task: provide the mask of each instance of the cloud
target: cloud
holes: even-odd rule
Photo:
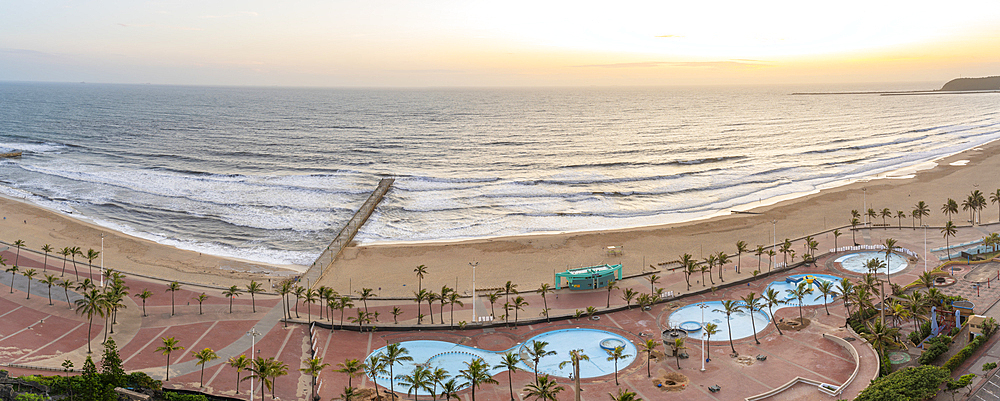
[[[708,68],[741,68],[767,66],[766,62],[754,60],[739,59],[741,60],[713,61],[679,62],[658,62],[660,61],[648,62],[620,63],[604,64],[580,65],[573,67],[584,68],[645,68],[668,67]]]
[[[666,35],[660,35],[654,36],[657,38],[682,38],[685,36],[681,35],[677,35],[670,34]]]

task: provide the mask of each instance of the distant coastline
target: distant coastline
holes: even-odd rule
[[[987,93],[1000,93],[1000,76],[988,76],[990,77],[968,78],[958,78],[950,80],[939,89],[907,91],[861,91],[839,92],[800,92],[792,93],[792,95],[869,95],[892,96],[919,95],[962,94]]]

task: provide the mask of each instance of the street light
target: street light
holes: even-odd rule
[[[104,233],[102,233],[101,236],[101,254],[100,252],[101,258],[100,274],[101,278],[101,286],[103,289],[104,285],[104,278],[103,274],[104,264]]]
[[[704,310],[709,306],[704,302],[699,305],[699,307],[701,310],[701,322],[702,326],[701,335],[701,370],[703,373],[706,369],[705,368],[706,357],[705,359],[705,335],[706,329],[705,327]]]
[[[474,325],[477,321],[476,308],[476,297],[475,274],[475,270],[479,263],[478,261],[476,262],[471,262],[469,263],[473,270],[472,283],[472,305],[473,321]]]
[[[927,271],[927,231],[928,225],[921,225],[924,229],[924,252],[923,256],[924,260],[924,273],[928,272]]]
[[[257,336],[261,336],[263,334],[259,332],[254,328],[250,328],[252,329],[245,334],[251,337],[252,341],[250,362],[252,365],[255,355],[255,340]],[[251,385],[251,390],[249,394],[250,396],[250,400],[252,401],[254,392],[254,379],[251,375],[250,381],[251,379],[250,387]]]

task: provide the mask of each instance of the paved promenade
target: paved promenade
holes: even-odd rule
[[[274,394],[285,400],[308,399],[310,378],[298,371],[311,352],[307,324],[283,324],[280,297],[258,293],[255,313],[248,293],[233,300],[233,312],[220,289],[184,285],[174,296],[175,315],[171,315],[171,298],[166,282],[127,276],[130,295],[149,290],[155,295],[147,300],[145,317],[139,297],[130,296],[110,336],[116,340],[127,371],[142,371],[163,380],[167,357],[154,351],[164,337],[175,337],[186,350],[171,354],[168,388],[199,389],[201,370],[190,353],[208,347],[222,357],[204,366],[205,393],[248,398],[249,381],[240,382],[237,395],[236,371],[225,363],[228,357],[250,353],[251,339],[245,333],[252,328],[261,334],[254,347],[258,356],[275,357],[288,364],[288,375],[278,378]],[[620,386],[636,392],[646,400],[675,399],[739,400],[777,388],[797,377],[838,385],[849,379],[857,367],[857,376],[838,398],[851,399],[865,387],[877,369],[874,352],[862,341],[844,330],[844,306],[839,300],[829,303],[829,315],[821,305],[803,308],[810,325],[802,331],[786,331],[780,336],[772,324],[759,333],[761,344],[755,344],[753,337],[733,341],[739,355],[765,355],[768,359],[743,365],[731,357],[728,339],[712,338],[706,371],[700,371],[701,342],[691,338],[686,344],[690,358],[677,362],[673,357],[652,361],[652,376],[678,371],[692,381],[684,391],[669,392],[658,389],[647,376],[643,354],[619,373]],[[533,323],[460,330],[441,327],[441,320],[452,322],[452,306],[446,306],[442,316],[439,303],[434,304],[434,325],[416,323],[417,305],[409,300],[368,299],[368,310],[380,314],[376,332],[316,329],[316,350],[331,367],[319,375],[321,399],[335,399],[347,384],[347,376],[331,370],[346,359],[363,359],[386,343],[416,339],[436,339],[501,351],[544,331],[572,327],[593,327],[621,334],[638,345],[646,339],[660,340],[660,332],[671,325],[669,314],[678,307],[706,300],[735,299],[752,291],[759,295],[769,283],[791,274],[820,273],[855,278],[860,276],[838,269],[831,256],[824,256],[813,266],[654,306],[651,310],[630,309],[602,315],[602,319],[558,319],[549,323],[537,322],[546,303],[552,315],[567,315],[591,306],[603,311],[608,303],[608,290],[575,291],[563,290],[548,294],[544,300],[530,288],[519,288],[529,305],[518,313],[518,319],[533,319]],[[68,358],[81,367],[87,350],[87,319],[68,306],[64,290],[53,286],[50,306],[47,286],[33,280],[30,299],[26,295],[27,280],[18,273],[11,293],[11,275],[0,272],[0,355],[0,362],[15,374],[61,374],[60,363]],[[859,231],[858,243],[878,244],[890,237],[899,240],[899,245],[923,254],[923,230],[890,228]],[[483,295],[454,308],[454,322],[471,321],[473,302],[478,315],[502,315],[502,300],[493,306]],[[725,266],[723,277],[726,283],[746,279],[759,266],[766,273],[770,261],[745,254],[741,256],[742,273],[735,273],[735,260]],[[584,400],[603,400],[616,389],[614,375],[584,380]],[[651,285],[644,276],[624,279],[610,295],[613,309],[626,303],[621,297],[626,289],[648,294]],[[663,271],[656,286],[679,295],[688,291],[682,272]],[[825,398],[814,386],[799,383],[769,400]],[[477,390],[477,399],[509,399],[506,372],[495,377],[500,383]],[[104,319],[95,317],[90,338],[95,358],[100,355],[105,329]],[[723,284],[715,270],[713,278],[692,275],[690,291],[699,291]],[[900,284],[912,282],[924,269],[921,260],[891,279]],[[19,268],[42,271],[41,258],[21,252]],[[982,238],[982,229],[963,229],[953,243]],[[533,379],[531,373],[519,372],[513,375],[515,394]],[[861,359],[858,366],[849,349],[823,335],[848,338]],[[991,285],[990,291],[979,290],[983,302],[994,302],[1000,294],[1000,286]],[[295,321],[306,323],[309,306],[299,303],[297,320],[294,304],[291,312]],[[821,250],[835,247],[832,234],[817,236]],[[775,315],[786,320],[798,317],[797,308],[782,308]],[[329,314],[312,305],[312,319],[331,323]],[[570,379],[556,378],[567,390],[560,399],[572,399]],[[961,281],[948,291],[969,291],[972,285]],[[354,379],[355,387],[373,386],[363,377]],[[395,324],[391,312],[395,306],[404,311]],[[50,258],[47,274],[61,274]],[[16,256],[9,250],[2,253],[10,265]],[[850,242],[850,232],[837,241],[841,247]],[[204,292],[208,297],[200,308],[195,298]],[[716,384],[723,390],[713,394],[707,388]],[[332,322],[339,325],[341,316],[335,311]],[[468,390],[461,392],[462,399],[472,399]],[[928,246],[944,246],[938,238]],[[69,292],[70,304],[79,295]],[[927,266],[936,266],[936,256]],[[427,303],[420,310],[427,315]],[[56,369],[48,373],[37,368]]]

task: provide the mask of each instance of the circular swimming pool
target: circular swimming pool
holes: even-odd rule
[[[721,301],[711,301],[684,306],[671,313],[668,319],[669,327],[676,327],[687,331],[689,339],[700,339],[703,334],[702,326],[706,323],[715,323],[719,331],[711,337],[714,341],[728,340],[729,330],[725,313]],[[824,281],[836,284],[842,279],[836,276],[819,274],[800,274],[788,276],[785,280],[771,282],[765,291],[772,288],[779,293],[779,298],[785,301],[783,305],[772,309],[776,310],[786,307],[798,307],[798,299],[792,296],[789,291],[794,289],[801,283],[805,283],[810,292],[802,300],[802,306],[821,305],[825,302],[833,302],[836,297],[830,297],[824,300],[821,294],[815,287],[818,281]],[[749,314],[745,311],[731,314],[729,324],[732,328],[732,340],[749,337],[754,334],[754,328],[759,332],[767,327],[771,320],[766,306],[753,315],[753,323],[751,323]],[[703,321],[700,305],[706,305]],[[745,305],[742,301],[738,305]]]
[[[483,359],[489,367],[489,374],[494,375],[504,372],[504,369],[494,367],[500,364],[505,352],[511,352],[524,358],[535,340],[547,342],[546,351],[553,351],[557,354],[541,358],[537,367],[538,373],[568,378],[573,370],[572,363],[561,367],[560,363],[570,360],[570,350],[580,350],[591,359],[580,362],[580,378],[589,378],[607,375],[615,373],[615,360],[607,361],[608,351],[605,347],[624,347],[624,354],[629,356],[618,360],[617,366],[620,371],[635,361],[638,352],[634,344],[623,336],[603,330],[584,328],[574,328],[551,331],[539,334],[509,349],[501,351],[491,351],[442,341],[422,340],[401,342],[400,345],[413,360],[398,363],[393,367],[394,383],[396,391],[406,391],[401,376],[410,375],[418,365],[431,369],[443,368],[453,377],[457,376],[460,370],[466,369],[468,363],[477,358]],[[385,388],[389,388],[390,382],[389,373],[385,372],[376,378],[377,384]],[[517,368],[532,373],[533,361],[522,361]],[[368,357],[384,354],[387,347],[383,347],[371,353]],[[420,389],[419,394],[428,395],[426,391]]]
[[[879,259],[884,263],[886,259],[884,252],[871,251],[869,252],[858,252],[845,255],[840,257],[835,260],[836,263],[840,263],[842,268],[857,273],[868,273],[867,262],[872,259]],[[889,256],[889,273],[893,274],[904,270],[908,265],[906,258],[894,253]],[[886,270],[883,268],[876,273],[885,274]]]

